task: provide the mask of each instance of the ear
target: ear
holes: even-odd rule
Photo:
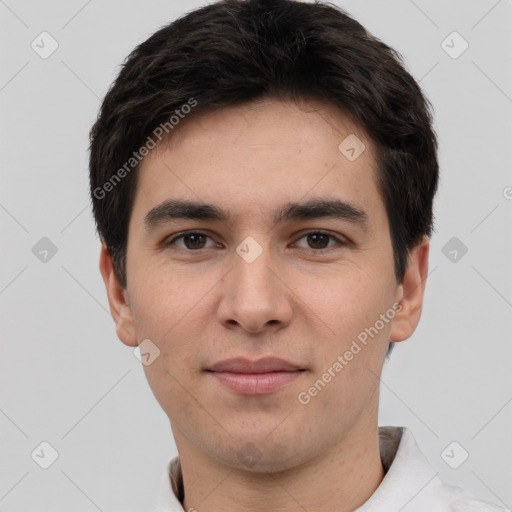
[[[425,235],[421,242],[410,250],[408,258],[408,265],[402,281],[397,290],[397,294],[396,301],[400,304],[401,308],[397,308],[397,313],[392,322],[392,327],[390,335],[390,341],[395,342],[403,341],[409,338],[414,332],[419,322],[421,316],[426,280],[428,272],[429,238]]]
[[[114,271],[112,256],[108,251],[105,244],[102,243],[99,266],[101,274],[105,284],[111,313],[116,325],[116,332],[118,337],[125,345],[135,347],[138,345],[135,333],[131,309],[128,300],[128,295],[125,289],[121,285]]]

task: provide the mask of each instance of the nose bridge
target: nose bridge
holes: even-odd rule
[[[222,300],[219,311],[220,320],[224,323],[236,323],[253,332],[261,330],[267,325],[278,323],[285,324],[289,322],[291,317],[291,308],[286,289],[276,276],[276,263],[269,248],[260,244],[253,237],[247,237],[236,249],[234,256],[234,266],[225,278],[224,283],[225,288],[222,293]]]
[[[265,247],[261,245],[252,237],[247,237],[236,249],[235,265],[232,285],[235,295],[238,295],[237,300],[241,303],[245,303],[249,308],[253,304],[259,303],[261,308],[266,303],[272,302],[278,292],[275,288],[275,276],[271,270],[272,266],[272,255],[267,243]]]
[[[241,245],[237,250],[238,256],[238,261],[235,260],[235,266],[234,270],[235,276],[235,285],[237,290],[242,292],[244,297],[248,298],[252,295],[270,295],[274,285],[275,276],[271,270],[272,266],[272,259],[269,248],[263,250],[258,254],[256,253],[257,249],[249,245],[249,247]]]

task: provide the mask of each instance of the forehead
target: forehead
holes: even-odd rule
[[[159,149],[177,148],[178,145],[184,150],[200,146],[206,147],[221,140],[223,146],[237,147],[242,144],[246,148],[260,144],[267,147],[288,147],[292,149],[308,149],[324,147],[337,141],[342,142],[347,135],[354,134],[370,143],[364,131],[349,113],[332,104],[313,99],[302,99],[297,101],[265,98],[245,103],[217,109],[212,109],[184,118],[177,130],[160,145]]]
[[[223,205],[232,212],[233,216],[247,214],[262,217],[265,206],[273,214],[282,204],[335,194],[341,199],[352,203],[357,202],[362,209],[370,208],[379,197],[375,181],[376,168],[373,145],[365,133],[350,117],[334,107],[319,101],[303,101],[300,105],[293,102],[267,99],[196,114],[185,119],[173,135],[156,147],[141,163],[133,213],[144,217],[148,209],[170,198],[191,200]]]

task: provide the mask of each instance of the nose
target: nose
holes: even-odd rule
[[[238,328],[250,333],[275,332],[290,324],[293,315],[292,300],[293,293],[287,284],[282,268],[272,258],[268,250],[264,250],[256,260],[251,262],[245,260],[237,254],[234,255],[234,266],[224,277],[221,284],[222,288],[222,296],[218,310],[218,320],[227,328],[233,329]]]

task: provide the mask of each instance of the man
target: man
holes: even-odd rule
[[[392,344],[410,338],[420,319],[427,271],[433,200],[438,182],[437,144],[428,102],[393,50],[367,33],[361,25],[333,5],[282,0],[226,0],[203,7],[162,28],[133,51],[105,99],[91,134],[90,179],[94,214],[102,243],[100,266],[120,341],[139,348],[149,384],[169,419],[179,455],[165,468],[158,511],[337,511],[460,511],[501,510],[456,487],[443,484],[420,452],[408,428],[378,427],[379,377]]]

